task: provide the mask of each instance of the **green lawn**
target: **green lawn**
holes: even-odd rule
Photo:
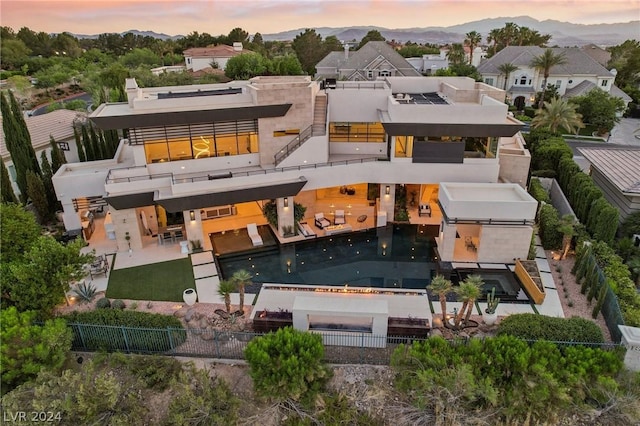
[[[110,273],[106,296],[115,299],[126,299],[183,302],[183,291],[187,288],[193,288],[195,282],[190,258],[181,259],[129,268],[114,270]]]

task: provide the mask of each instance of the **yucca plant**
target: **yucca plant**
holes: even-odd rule
[[[95,286],[91,284],[87,284],[86,282],[81,283],[78,287],[74,289],[74,292],[82,302],[91,302],[95,296],[97,290]]]

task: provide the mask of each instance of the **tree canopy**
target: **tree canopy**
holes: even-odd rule
[[[585,95],[572,98],[570,102],[577,106],[576,110],[582,115],[584,122],[596,127],[598,134],[602,135],[610,131],[620,119],[619,115],[624,111],[625,107],[623,100],[595,87]]]

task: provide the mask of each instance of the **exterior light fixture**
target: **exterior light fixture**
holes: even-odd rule
[[[190,210],[190,219],[191,221],[195,221],[196,220],[195,215],[195,214],[194,210]]]
[[[386,195],[390,195],[390,187],[388,184],[385,189],[385,193]]]
[[[288,197],[285,197],[284,200],[284,208],[288,208],[289,206],[289,204]]]

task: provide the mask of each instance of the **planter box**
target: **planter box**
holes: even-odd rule
[[[516,262],[515,273],[526,291],[535,304],[542,304],[546,296],[537,266],[537,262],[528,260],[522,261],[518,259]]]
[[[261,314],[256,315],[253,320],[253,328],[255,332],[266,332],[275,331],[281,328],[289,326],[293,326],[293,322],[292,313],[289,312],[285,313],[276,312],[272,313],[267,312],[265,316],[260,316]]]
[[[388,320],[387,336],[394,336],[419,337],[425,338],[428,337],[430,329],[429,322],[427,319],[419,318],[402,318],[390,317]]]

